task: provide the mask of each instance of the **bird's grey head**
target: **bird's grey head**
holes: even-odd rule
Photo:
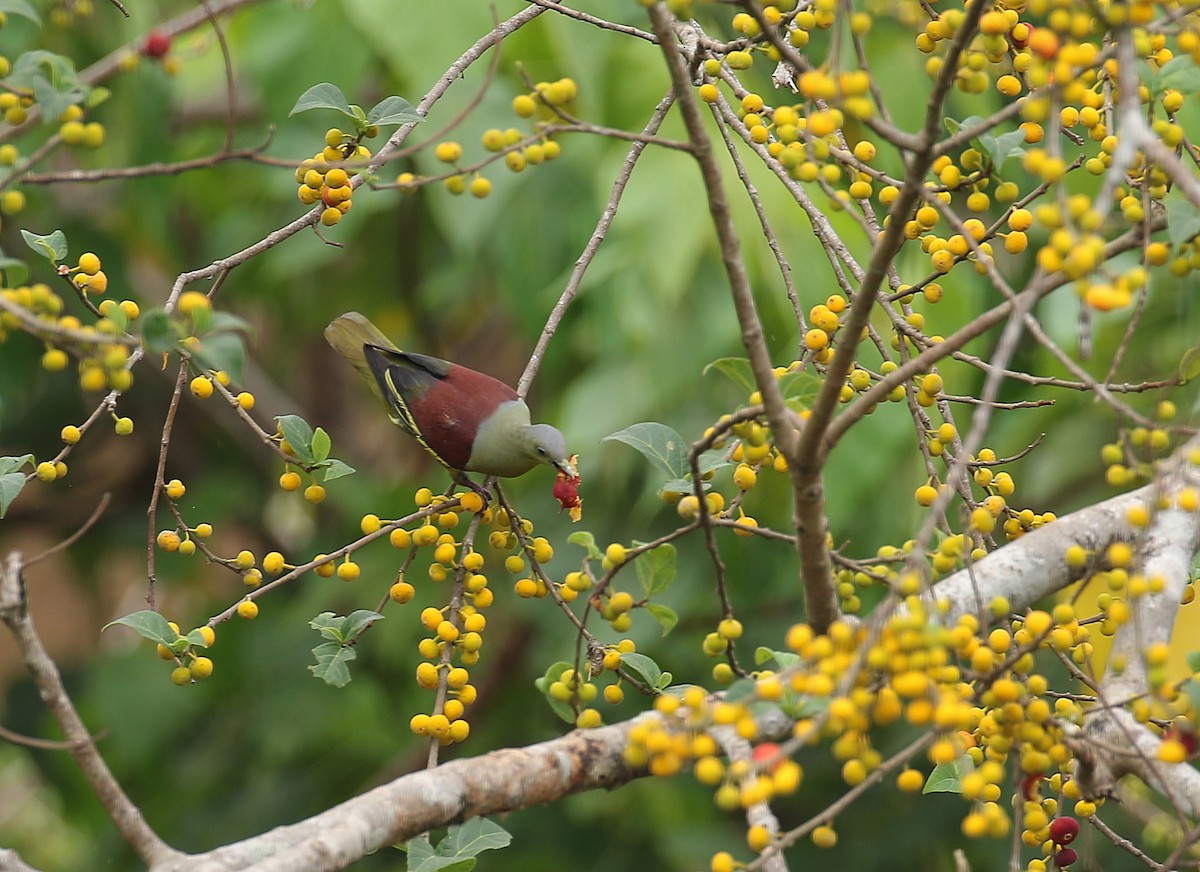
[[[567,450],[565,440],[561,432],[553,426],[546,424],[535,424],[530,426],[526,432],[526,438],[528,447],[537,461],[556,468],[565,473],[569,474],[569,467],[567,463]]]

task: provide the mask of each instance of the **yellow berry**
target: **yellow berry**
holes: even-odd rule
[[[315,504],[319,504],[325,499],[326,493],[324,487],[318,484],[311,484],[304,490],[304,498],[311,503]]]

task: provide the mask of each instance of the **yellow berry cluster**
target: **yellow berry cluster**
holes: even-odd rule
[[[87,392],[109,390],[126,391],[132,386],[134,376],[128,367],[129,347],[123,343],[112,341],[124,332],[129,323],[140,316],[140,307],[133,300],[103,300],[98,308],[101,316],[94,324],[85,324],[75,315],[63,315],[63,299],[46,284],[0,289],[6,301],[29,311],[32,316],[48,324],[47,346],[41,360],[42,367],[49,372],[60,372],[66,369],[73,354],[78,357],[79,384]],[[83,294],[103,294],[107,289],[108,283],[95,254],[85,253],[79,257],[79,265],[73,269],[72,281]],[[20,322],[13,313],[0,313],[0,342],[12,331],[20,329]]]
[[[353,168],[344,168],[340,165],[346,161],[368,159],[372,153],[354,137],[343,133],[339,128],[331,128],[326,132],[324,149],[300,164],[295,171],[295,178],[299,186],[297,193],[299,200],[306,205],[312,205],[320,201],[324,206],[320,219],[324,226],[335,226],[351,207],[352,188],[350,181],[359,172]]]
[[[180,639],[180,650],[176,650],[161,643],[156,646],[158,656],[162,659],[176,664],[170,675],[172,683],[178,686],[182,686],[211,677],[213,670],[213,661],[208,657],[198,653],[198,644],[185,644]],[[205,644],[201,646],[206,650],[215,644],[215,632],[212,627],[203,626],[186,635],[198,634]],[[177,637],[182,635],[176,622],[168,622],[169,627],[174,631]]]
[[[886,758],[873,742],[876,730],[902,721],[933,734],[924,754],[929,767],[958,768],[962,797],[969,805],[961,826],[967,837],[1006,837],[1013,825],[1005,793],[1015,789],[1023,793],[1022,840],[1051,856],[1075,836],[1071,825],[1053,822],[1067,811],[1083,818],[1095,813],[1097,803],[1084,800],[1071,774],[1073,759],[1065,736],[1081,723],[1089,698],[1051,694],[1047,677],[1038,670],[1036,652],[1048,648],[1090,669],[1090,621],[1080,621],[1070,603],[1013,617],[1004,601],[990,603],[990,611],[1000,622],[989,629],[970,613],[950,622],[926,614],[924,601],[914,593],[877,633],[836,621],[824,635],[801,623],[791,627],[777,661],[792,664],[780,671],[764,669],[730,687],[725,700],[695,687],[657,699],[658,718],[643,719],[630,730],[626,758],[630,764],[661,776],[673,776],[690,763],[697,778],[715,789],[715,801],[722,809],[739,810],[797,789],[804,771],[796,757],[826,743],[847,787],[862,784],[878,770],[899,769],[895,784],[907,793],[919,790],[926,778],[913,759]],[[1154,699],[1133,704],[1139,720],[1178,718],[1189,711],[1187,696],[1165,679],[1166,646],[1156,646],[1145,654],[1148,669],[1156,671]],[[765,702],[778,707],[795,719],[791,739],[785,744],[763,741],[755,714]],[[721,727],[758,746],[751,761],[724,762],[710,730]],[[755,853],[772,846],[776,834],[751,827],[746,842]],[[816,844],[829,847],[837,842],[831,819],[808,831]],[[714,856],[714,868],[731,868],[732,854]],[[723,626],[721,636],[737,635],[737,627]]]
[[[1172,441],[1171,434],[1165,426],[1146,427],[1137,426],[1121,433],[1117,441],[1105,444],[1101,450],[1101,458],[1106,468],[1105,472],[1106,482],[1115,487],[1124,487],[1148,480],[1153,476],[1157,460],[1169,450]],[[1174,419],[1177,413],[1175,404],[1167,399],[1156,404],[1155,416],[1161,425],[1165,425]]]
[[[166,553],[177,553],[187,556],[197,553],[197,540],[209,539],[214,529],[210,523],[201,523],[192,528],[182,527],[178,530],[174,529],[162,529],[156,536],[156,545]],[[183,497],[187,489],[180,480],[174,479],[163,485],[163,492],[171,501],[177,501]],[[206,556],[215,557],[211,552],[206,552]],[[236,561],[224,561],[230,565]]]
[[[492,156],[467,168],[461,165],[465,150],[460,142],[448,140],[435,145],[434,155],[438,161],[453,166],[453,171],[441,178],[446,191],[454,195],[466,192],[479,199],[489,197],[493,188],[491,180],[481,174],[480,169],[501,158],[509,170],[515,173],[560,157],[561,145],[551,137],[552,131],[547,129],[577,97],[578,89],[573,79],[565,78],[552,82],[537,82],[531,92],[514,97],[511,110],[519,117],[525,119],[536,118],[534,133],[527,136],[516,128],[489,128],[481,135],[481,144]],[[396,184],[404,192],[411,193],[427,182],[410,171],[397,175]]]

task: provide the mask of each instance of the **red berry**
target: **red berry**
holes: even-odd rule
[[[1077,852],[1073,849],[1065,848],[1054,854],[1054,863],[1060,868],[1064,868],[1070,866],[1078,860]]]
[[[754,747],[752,754],[753,760],[757,763],[763,763],[773,759],[776,761],[768,769],[772,772],[782,764],[783,758],[779,756],[779,744],[772,742],[763,742]]]
[[[1028,801],[1039,799],[1039,783],[1044,778],[1044,774],[1040,774],[1026,775],[1021,782],[1021,790],[1023,798]]]
[[[1197,736],[1195,731],[1186,726],[1175,723],[1170,726],[1165,730],[1163,735],[1164,739],[1173,739],[1181,743],[1186,751],[1189,758],[1195,754],[1197,749]]]
[[[1078,822],[1074,817],[1064,816],[1057,818],[1050,823],[1049,832],[1051,840],[1057,845],[1066,845],[1072,842],[1077,837],[1080,827]]]
[[[553,495],[560,503],[562,509],[574,508],[580,505],[580,500],[578,494],[579,478],[566,478],[560,474],[553,487]]]
[[[143,49],[143,54],[149,57],[156,58],[160,58],[167,54],[171,46],[171,36],[160,31],[153,30],[147,35]]]

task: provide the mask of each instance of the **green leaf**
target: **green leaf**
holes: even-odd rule
[[[677,613],[669,607],[658,603],[645,603],[644,608],[659,624],[662,630],[662,635],[665,636],[677,625],[679,619]]]
[[[1184,353],[1180,361],[1179,368],[1179,375],[1181,382],[1185,383],[1199,376],[1200,376],[1200,346],[1193,346]]]
[[[99,86],[93,86],[88,91],[84,103],[86,109],[93,109],[105,102],[111,97],[111,91],[105,87]]]
[[[143,314],[141,318],[141,328],[143,345],[148,353],[159,354],[168,352],[174,349],[178,338],[172,325],[169,317],[163,309],[154,309]]]
[[[599,559],[603,556],[596,544],[594,535],[590,531],[579,530],[571,533],[568,537],[568,542],[582,547],[587,551],[588,559],[592,560]]]
[[[348,637],[345,631],[347,622],[346,618],[331,612],[323,612],[308,622],[310,627],[319,631],[324,638],[340,643],[344,643]]]
[[[180,639],[189,645],[197,647],[209,648],[207,641],[199,628],[196,628]]]
[[[1193,673],[1200,672],[1200,651],[1191,651],[1186,654],[1185,661],[1189,669]]]
[[[684,478],[688,470],[687,461],[688,445],[680,434],[668,426],[655,422],[641,422],[605,437],[601,441],[618,441],[631,446],[644,455],[651,464],[662,470],[671,478]]]
[[[449,827],[447,835],[438,846],[438,851],[450,856],[465,857],[475,857],[484,851],[501,849],[511,845],[512,835],[502,827],[487,818],[477,817],[469,820],[462,825]]]
[[[16,287],[24,283],[29,274],[28,266],[20,259],[0,254],[0,271],[3,275],[6,286]]]
[[[1192,240],[1200,231],[1200,215],[1185,195],[1175,188],[1166,198],[1167,228],[1172,247],[1177,247]]]
[[[347,664],[356,658],[356,651],[351,647],[344,646],[336,642],[331,641],[320,644],[312,650],[317,663],[308,667],[316,677],[335,687],[343,687],[351,681],[351,675]]]
[[[386,618],[380,612],[364,609],[358,609],[346,616],[345,630],[347,639],[354,639],[373,623]]]
[[[233,334],[223,333],[221,334],[211,334],[200,340],[190,351],[191,356],[206,370],[225,371],[234,382],[242,382],[245,359],[245,350],[242,338]]]
[[[311,447],[313,431],[310,425],[302,418],[296,415],[284,415],[276,418],[284,438],[291,446],[297,458],[305,465],[310,465],[314,462]]]
[[[989,156],[992,167],[998,172],[1002,170],[1006,162],[1012,158],[1023,158],[1026,151],[1023,131],[1018,129],[997,135],[990,130],[977,137],[977,142],[985,153]]]
[[[312,444],[312,448],[314,459],[318,462],[324,461],[328,458],[331,447],[331,440],[327,433],[321,427],[317,427],[313,433]]]
[[[252,326],[244,319],[230,313],[208,309],[211,317],[207,328],[209,332],[219,332],[240,333],[247,336],[252,336],[254,332]]]
[[[192,325],[192,332],[196,337],[201,337],[208,333],[213,321],[213,312],[210,305],[195,306],[188,315]]]
[[[355,469],[342,461],[334,458],[321,462],[320,467],[323,471],[323,481],[327,482],[356,473]]]
[[[710,472],[732,465],[725,456],[724,451],[720,450],[712,449],[701,454],[697,459],[697,466],[702,476]]]
[[[24,52],[14,63],[6,84],[10,87],[24,87],[32,90],[34,98],[41,108],[43,124],[57,124],[59,116],[71,106],[85,101],[90,87],[80,82],[71,58],[43,50]]]
[[[953,763],[936,765],[928,777],[922,792],[925,794],[937,792],[961,793],[961,781],[963,776],[976,768],[970,756],[964,754]]]
[[[573,724],[575,720],[575,715],[574,711],[569,703],[554,698],[549,695],[549,688],[552,683],[558,680],[564,671],[575,668],[570,664],[564,661],[559,661],[549,666],[543,675],[534,681],[535,686],[545,697],[552,711],[563,720],[568,723]]]
[[[753,393],[757,388],[750,362],[747,358],[733,357],[725,357],[712,362],[705,367],[702,374],[707,375],[710,370],[715,370],[725,375],[741,388],[746,395]]]
[[[51,233],[46,235],[39,235],[21,228],[22,237],[30,248],[55,264],[65,259],[68,252],[66,238],[61,230],[55,230]]]
[[[394,95],[385,98],[374,106],[367,114],[366,119],[369,124],[382,126],[418,123],[425,119],[407,101],[400,97]]]
[[[1179,54],[1160,68],[1158,85],[1161,90],[1171,89],[1180,91],[1185,97],[1200,91],[1200,68],[1189,54]]]
[[[664,674],[656,662],[647,656],[636,652],[621,654],[621,664],[642,676],[646,683],[652,687],[659,688],[661,679]]]
[[[799,655],[789,651],[780,651],[761,646],[755,649],[754,657],[755,665],[761,667],[773,662],[776,664],[777,670],[781,670],[790,666],[800,660]]]
[[[289,117],[299,113],[316,109],[330,109],[338,111],[353,120],[355,116],[343,92],[335,85],[328,83],[321,83],[311,87],[299,97],[295,105],[289,113]]]
[[[179,637],[178,633],[170,627],[166,619],[156,611],[150,610],[142,610],[114,620],[103,627],[102,631],[117,625],[127,626],[143,637],[171,648]]]
[[[24,0],[0,0],[0,13],[19,15],[28,19],[41,28],[42,22],[34,8]]]
[[[20,493],[27,479],[23,473],[0,473],[0,519],[4,518],[8,508]]]
[[[660,492],[686,494],[690,494],[694,493],[694,484],[690,479],[682,478],[675,478],[664,483],[660,488]],[[702,490],[706,491],[712,486],[705,482],[701,482]]]
[[[666,590],[674,580],[676,572],[676,548],[669,543],[665,543],[647,552],[641,554],[635,562],[638,578],[647,596]]]
[[[729,703],[740,702],[749,702],[757,699],[757,683],[754,679],[748,678],[740,678],[728,686],[724,693],[724,700]]]
[[[0,457],[0,474],[5,474],[19,470],[28,463],[32,463],[34,459],[34,455],[28,453],[20,456],[4,456]]]

